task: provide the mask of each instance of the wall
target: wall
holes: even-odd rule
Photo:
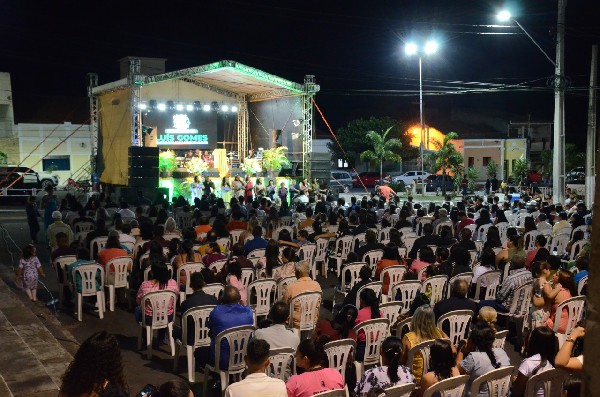
[[[29,156],[24,162],[23,166],[31,167],[36,171],[43,171],[43,158],[57,158],[54,156],[65,156],[70,159],[70,170],[53,172],[59,176],[61,185],[82,167],[88,163],[90,158],[90,134],[88,125],[78,126],[67,122],[63,124],[42,124],[20,123],[15,126],[15,131],[18,137],[20,158],[24,159]],[[61,143],[66,137],[78,128],[80,129],[64,142]],[[89,174],[90,173],[86,173],[86,178]],[[51,150],[56,146],[55,150]]]
[[[474,168],[478,171],[478,180],[483,180],[487,179],[487,166],[484,164],[483,157],[490,157],[498,166],[498,179],[503,175],[504,144],[502,139],[462,139],[462,144],[458,147],[462,147],[465,167],[469,166],[469,157],[473,157],[474,163]]]
[[[504,158],[506,166],[505,172],[503,176],[503,180],[511,176],[513,171],[513,167],[512,166],[513,162],[522,157],[526,157],[527,145],[527,139],[515,138],[513,139],[508,139],[504,140]]]

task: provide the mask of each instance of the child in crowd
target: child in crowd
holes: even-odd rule
[[[30,244],[23,248],[22,253],[23,257],[19,260],[19,265],[16,272],[17,281],[22,283],[24,289],[29,299],[35,303],[37,300],[37,292],[38,276],[46,277],[45,275],[40,262],[36,255],[36,248]]]

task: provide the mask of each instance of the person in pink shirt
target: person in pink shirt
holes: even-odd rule
[[[419,255],[418,259],[413,260],[409,268],[409,269],[414,275],[416,277],[421,269],[426,268],[431,265],[433,265],[436,261],[435,255],[432,249],[426,246],[427,247],[422,247],[419,251]],[[423,281],[428,277],[424,271],[419,281]]]
[[[324,368],[323,363],[327,360],[321,344],[310,339],[304,339],[298,346],[295,356],[297,366],[306,370],[301,374],[291,376],[286,384],[287,393],[288,397],[311,397],[317,393],[344,388],[344,380],[339,371],[333,368]]]
[[[242,305],[247,305],[247,294],[244,283],[242,281],[242,271],[240,262],[238,262],[237,258],[233,258],[227,262],[227,269],[228,273],[226,277],[226,284],[231,285],[235,287],[239,290],[240,296],[240,301]]]
[[[160,258],[151,258],[151,271],[152,279],[142,282],[136,296],[136,301],[138,305],[135,311],[136,320],[141,323],[142,319],[142,315],[140,305],[143,297],[149,293],[152,292],[167,290],[179,294],[179,288],[176,281],[170,278],[169,271],[164,262]],[[145,319],[145,323],[148,324],[152,322],[153,309],[149,302],[146,302],[146,306],[144,307]],[[173,317],[174,309],[176,303],[175,300],[171,300],[168,311],[168,314],[170,321]]]
[[[382,317],[382,314],[379,308],[379,298],[373,290],[368,288],[365,288],[361,290],[359,297],[360,303],[360,308],[354,324],[355,327],[365,321]],[[364,357],[366,345],[366,336],[364,331],[359,331],[357,335],[356,361],[362,361]]]

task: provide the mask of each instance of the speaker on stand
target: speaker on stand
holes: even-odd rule
[[[156,147],[141,147],[133,146],[128,149],[129,158],[128,179],[128,186],[133,187],[158,187],[159,179],[159,149]]]

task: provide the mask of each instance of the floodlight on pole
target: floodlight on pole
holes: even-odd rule
[[[407,43],[405,47],[405,53],[408,55],[413,55],[417,53],[418,48],[416,44],[414,43]]]
[[[424,51],[427,55],[432,54],[436,52],[438,48],[438,45],[436,41],[430,40],[425,44]]]
[[[512,16],[510,12],[506,10],[501,10],[497,15],[497,19],[502,22],[506,22],[510,20]]]

